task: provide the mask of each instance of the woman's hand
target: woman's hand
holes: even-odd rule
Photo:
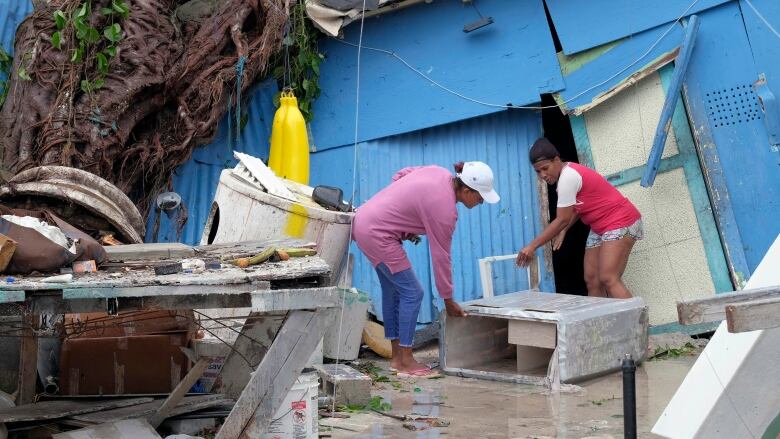
[[[552,250],[555,251],[559,250],[563,242],[566,235],[567,229],[565,229],[559,233],[552,241]]]
[[[524,267],[528,266],[534,257],[534,253],[535,249],[531,246],[526,246],[518,252],[516,260],[516,265],[520,267]]]
[[[445,307],[448,316],[453,317],[466,317],[467,315],[460,306],[459,304],[452,299],[444,299]]]

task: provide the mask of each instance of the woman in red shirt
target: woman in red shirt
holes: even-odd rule
[[[584,262],[585,280],[589,296],[628,298],[633,297],[621,280],[634,242],[643,238],[641,214],[636,207],[596,171],[576,163],[563,162],[555,146],[545,138],[539,138],[529,150],[529,158],[538,176],[549,185],[557,184],[558,197],[556,218],[528,245],[519,251],[516,262],[518,266],[527,266],[533,258],[535,250],[549,241],[553,240],[553,251],[559,248],[567,231],[579,217],[591,230],[586,243]]]

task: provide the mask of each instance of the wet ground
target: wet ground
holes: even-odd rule
[[[450,424],[446,427],[432,427],[420,422],[407,422],[374,413],[347,413],[350,418],[321,420],[321,433],[330,434],[332,438],[475,438],[623,438],[623,414],[622,377],[619,372],[578,384],[581,390],[571,393],[553,393],[538,387],[447,376],[441,379],[399,379],[387,371],[388,361],[374,357],[361,360],[364,364],[369,361],[377,367],[374,374],[382,382],[375,382],[372,395],[378,395],[393,407],[386,412],[393,415],[420,415],[437,417]],[[649,431],[694,362],[701,349],[669,358],[645,362],[636,371],[638,437],[643,438],[657,437]],[[434,346],[416,353],[419,360],[429,362],[438,361],[438,349]]]

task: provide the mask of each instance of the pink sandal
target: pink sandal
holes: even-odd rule
[[[401,378],[424,378],[428,379],[441,377],[441,373],[430,368],[425,368],[407,372],[398,372],[397,376]]]

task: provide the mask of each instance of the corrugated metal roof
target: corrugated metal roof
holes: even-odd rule
[[[599,46],[676,20],[682,15],[688,16],[727,2],[731,0],[699,0],[695,2],[688,0],[658,0],[651,2],[644,0],[625,0],[618,2],[611,0],[589,0],[585,8],[581,0],[545,0],[564,52],[568,55]]]
[[[391,55],[366,48],[361,51],[360,72],[361,77],[359,141],[365,141],[405,133],[501,111],[501,104],[525,105],[540,102],[539,94],[559,91],[564,87],[542,1],[479,0],[478,7],[483,15],[493,17],[495,23],[471,33],[463,33],[463,26],[478,19],[479,15],[471,5],[458,1],[439,1],[366,20],[364,24],[363,45],[393,52],[415,68],[440,84],[465,96],[499,106],[488,106],[464,99],[437,87]],[[321,74],[319,83],[322,93],[314,105],[315,116],[312,121],[313,143],[319,150],[353,144],[357,48],[332,38],[321,40],[320,48],[326,57],[320,67]],[[354,44],[358,42],[359,25],[353,24],[344,30],[344,41]]]
[[[488,163],[494,170],[497,190],[503,199],[496,205],[483,205],[469,210],[459,205],[459,218],[452,246],[455,300],[469,300],[482,297],[477,260],[482,257],[515,253],[541,230],[536,177],[527,157],[527,148],[541,133],[541,122],[539,113],[523,111],[510,111],[359,144],[357,204],[366,200],[389,183],[393,174],[399,169],[411,165],[437,164],[452,170],[452,164],[461,160],[479,160]],[[312,159],[312,183],[338,185],[349,195],[352,184],[350,171],[353,159],[353,147],[346,147],[313,154]],[[427,291],[418,321],[424,323],[434,320],[437,315],[432,275],[427,242],[424,238],[420,245],[405,244],[416,274]],[[381,292],[376,275],[369,263],[353,245],[352,251],[357,254],[353,281],[357,287],[369,292],[374,304],[380,304]],[[498,294],[527,288],[526,272],[508,263],[499,265],[494,272],[494,288]],[[543,269],[542,288],[550,292],[554,282]]]

